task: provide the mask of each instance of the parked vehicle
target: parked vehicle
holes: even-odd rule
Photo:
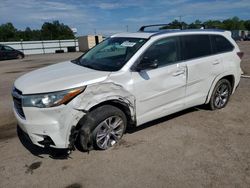
[[[8,46],[4,45],[1,45],[0,43],[0,60],[15,59],[23,59],[25,55],[24,54],[23,52],[16,50]]]
[[[144,32],[142,28],[139,32],[116,34],[105,40],[77,59],[57,64],[33,71],[17,79],[14,84],[13,94],[15,116],[21,129],[28,134],[33,143],[40,146],[46,146],[58,148],[73,148],[75,140],[78,140],[82,149],[87,150],[94,148],[105,150],[113,146],[122,138],[127,126],[138,126],[158,118],[198,105],[206,104],[213,110],[224,108],[227,104],[231,95],[239,84],[241,72],[240,64],[243,54],[233,39],[229,31],[217,30],[182,30],[151,32]]]
[[[249,34],[245,36],[243,40],[246,41],[250,41],[250,34]]]

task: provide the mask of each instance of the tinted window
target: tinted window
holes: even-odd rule
[[[212,35],[211,37],[212,39],[215,53],[220,53],[225,52],[232,51],[234,47],[233,46],[225,37],[217,35]]]
[[[151,46],[147,49],[147,50],[143,55],[144,59],[145,57],[151,61],[157,61],[158,65],[158,66],[162,66],[174,63],[175,62],[178,60],[178,38],[176,37],[172,37],[170,38],[162,39],[156,42]]]
[[[208,35],[188,35],[184,36],[181,36],[181,55],[183,60],[186,60],[206,56],[211,54],[211,47],[210,40]]]
[[[9,51],[13,51],[13,48],[12,48],[8,46],[3,46],[3,50]]]

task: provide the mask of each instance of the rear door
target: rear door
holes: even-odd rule
[[[192,35],[185,35],[180,37],[181,41],[181,53],[182,59],[185,63],[186,61],[187,69],[188,78],[187,76],[186,104],[186,107],[189,107],[201,104],[205,102],[208,92],[213,81],[217,75],[223,71],[223,67],[222,60],[220,56],[212,55],[213,53],[210,37],[208,34],[194,34]]]
[[[136,107],[137,121],[138,125],[149,121],[166,115],[177,111],[184,108],[185,93],[186,79],[186,68],[185,63],[179,63],[180,59],[179,54],[179,37],[169,37],[167,38],[161,39],[152,44],[145,52],[140,59],[146,58],[158,63],[158,68],[153,69],[143,70],[139,72],[132,72],[133,88],[133,93],[136,97]]]

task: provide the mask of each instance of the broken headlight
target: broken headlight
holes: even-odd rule
[[[26,107],[30,107],[47,108],[61,105],[62,104],[66,104],[79,94],[83,92],[84,91],[86,87],[82,87],[80,88],[72,89],[56,92],[40,94],[24,95],[23,98],[23,106]]]

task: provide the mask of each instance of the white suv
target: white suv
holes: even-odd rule
[[[124,33],[111,36],[76,60],[64,62],[36,70],[22,76],[15,81],[12,95],[14,100],[14,112],[20,128],[27,133],[34,144],[45,147],[64,148],[74,148],[74,144],[77,139],[82,149],[87,150],[95,148],[104,150],[113,146],[120,140],[128,124],[137,126],[153,120],[197,105],[206,104],[213,110],[225,107],[231,95],[239,84],[241,72],[240,63],[243,54],[238,47],[228,30],[175,30],[169,31]]]

